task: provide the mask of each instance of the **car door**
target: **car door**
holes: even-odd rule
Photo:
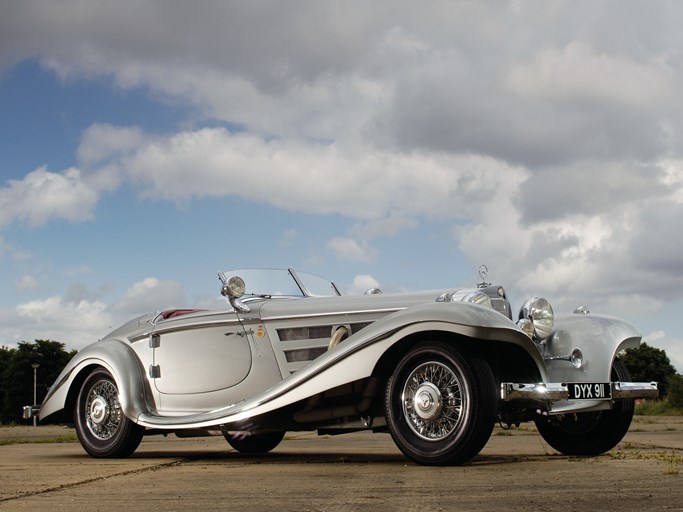
[[[155,324],[152,339],[153,356],[152,377],[156,390],[162,395],[193,395],[213,393],[236,386],[248,376],[252,365],[252,352],[249,338],[234,312],[198,314],[162,319]]]

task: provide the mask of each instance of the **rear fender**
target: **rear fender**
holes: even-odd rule
[[[103,367],[110,372],[116,383],[119,393],[119,399],[124,415],[134,421],[141,413],[150,410],[146,397],[152,396],[140,362],[128,343],[113,339],[96,342],[76,354],[60,374],[48,392],[40,408],[39,417],[42,420],[53,414],[63,410],[71,405],[81,383],[94,367]]]

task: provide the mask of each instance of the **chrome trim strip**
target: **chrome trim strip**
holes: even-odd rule
[[[299,314],[295,314],[278,316],[262,316],[260,321],[268,321],[275,320],[277,321],[295,319],[318,318],[328,316],[338,316],[342,315],[346,316],[355,315],[360,315],[382,313],[391,313],[401,311],[407,309],[405,306],[400,308],[374,309],[363,310],[343,311],[326,312],[307,314],[303,315]]]
[[[241,324],[239,319],[235,318],[234,320],[227,320],[225,319],[209,321],[198,323],[193,323],[182,325],[176,325],[164,326],[160,328],[156,328],[159,326],[154,326],[149,330],[128,339],[131,343],[149,339],[152,334],[166,334],[170,333],[203,328],[207,326],[215,327],[218,326],[228,326]]]

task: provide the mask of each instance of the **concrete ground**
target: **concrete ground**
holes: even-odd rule
[[[507,432],[497,427],[485,449],[472,463],[459,467],[421,467],[407,460],[397,449],[388,434],[358,433],[332,437],[305,433],[290,433],[274,451],[264,456],[246,456],[233,451],[222,437],[181,439],[174,436],[145,438],[133,457],[121,460],[99,460],[88,457],[76,441],[73,429],[55,426],[0,427],[0,510],[91,511],[184,511],[188,510],[291,511],[377,510],[542,511],[683,511],[683,417],[636,417],[629,433],[616,449],[599,457],[581,458],[559,455],[545,443],[530,424]]]

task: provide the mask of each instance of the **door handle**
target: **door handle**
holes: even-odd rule
[[[238,335],[236,336],[244,337],[248,334],[249,334],[253,335],[254,333],[253,329],[250,329],[246,331],[236,331],[238,332],[231,331],[224,333],[225,336]]]

